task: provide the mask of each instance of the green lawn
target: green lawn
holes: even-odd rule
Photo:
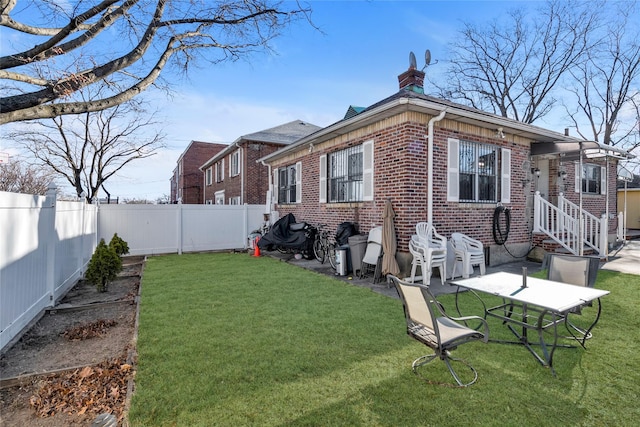
[[[411,362],[429,349],[406,336],[401,301],[266,257],[255,258],[245,254],[189,254],[149,258],[143,276],[136,385],[129,417],[132,426],[422,426],[479,426],[636,425],[640,417],[637,397],[640,392],[640,322],[638,312],[640,277],[600,270],[596,286],[612,292],[603,299],[603,314],[586,349],[558,349],[554,361],[556,378],[521,346],[479,342],[463,345],[453,354],[470,362],[479,372],[478,382],[469,388],[452,388],[424,383],[411,371]],[[448,372],[441,361],[429,363],[423,374],[449,381]],[[461,296],[463,314],[481,314],[472,294],[466,293]],[[492,337],[509,337],[506,328],[499,323],[490,323]],[[454,312],[452,295],[440,297],[449,312]]]

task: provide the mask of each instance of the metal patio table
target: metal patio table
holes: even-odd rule
[[[554,376],[553,359],[555,349],[559,347],[557,325],[566,322],[569,312],[592,301],[597,303],[597,316],[586,332],[585,336],[580,343],[584,348],[584,341],[599,319],[601,311],[600,298],[607,295],[609,291],[574,285],[526,276],[526,287],[523,286],[523,276],[511,273],[498,272],[492,274],[451,281],[452,285],[468,289],[482,302],[486,317],[490,316],[502,320],[517,338],[517,341],[502,341],[524,345],[543,366],[548,366]],[[478,293],[483,293],[497,296],[503,299],[502,304],[488,308]],[[539,343],[531,343],[527,333],[529,329],[537,331]],[[547,343],[544,336],[546,331],[552,332],[553,342]],[[540,345],[541,355],[531,345]],[[575,347],[567,344],[562,347]],[[456,306],[458,296],[456,292]]]

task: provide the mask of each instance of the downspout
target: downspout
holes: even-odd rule
[[[240,152],[239,159],[242,159],[243,164],[242,165],[242,172],[240,173],[241,181],[241,198],[240,205],[245,204],[244,191],[244,176],[246,168],[245,163],[246,163],[244,157],[244,151],[242,147],[241,147],[237,141],[233,144],[238,148]]]
[[[427,217],[427,221],[432,224],[433,198],[433,161],[434,127],[434,123],[441,121],[444,117],[446,113],[447,109],[441,111],[439,115],[430,119],[428,123],[428,192],[427,196],[428,202],[427,211],[428,209]]]
[[[268,187],[269,189],[267,193],[266,208],[266,213],[268,213],[271,221],[272,217],[271,215],[272,211],[273,190],[272,173],[271,165],[264,162],[264,160],[260,161],[262,165],[267,167],[268,169],[268,183],[269,183]]]

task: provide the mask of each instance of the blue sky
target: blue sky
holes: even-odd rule
[[[426,70],[428,74],[440,72],[445,68],[446,44],[454,38],[463,21],[481,24],[497,18],[511,8],[522,5],[534,10],[541,1],[377,1],[353,0],[349,1],[310,1],[313,22],[322,32],[315,30],[303,22],[294,25],[272,43],[275,53],[256,54],[240,61],[193,69],[187,80],[164,74],[164,78],[175,82],[173,99],[167,100],[163,95],[150,93],[146,96],[153,100],[165,125],[167,149],[150,159],[133,163],[117,176],[110,179],[105,185],[111,194],[124,198],[144,198],[153,200],[170,192],[169,181],[178,158],[192,140],[229,143],[243,135],[299,119],[321,126],[326,126],[340,120],[350,105],[368,106],[398,91],[397,76],[408,68],[410,50],[416,54],[419,69],[424,63],[424,50],[429,49],[432,55],[432,65]]]
[[[299,119],[321,126],[326,126],[340,120],[350,105],[368,106],[398,91],[397,76],[408,68],[410,51],[414,52],[421,68],[425,49],[430,49],[433,59],[429,71],[437,72],[437,67],[444,68],[444,62],[434,63],[445,56],[446,43],[454,37],[463,20],[481,23],[521,3],[533,5],[540,2],[468,1],[353,1],[311,1],[313,22],[322,32],[313,29],[305,23],[300,23],[287,30],[272,44],[276,54],[259,54],[237,62],[223,64],[212,68],[194,70],[189,81],[182,81],[172,101],[163,103],[162,110],[166,115],[168,149],[152,161],[155,166],[152,179],[149,174],[140,175],[131,169],[109,185],[124,197],[151,197],[169,193],[169,179],[178,157],[192,140],[228,143],[243,135]],[[126,182],[136,182],[135,187],[129,187]],[[147,169],[140,163],[136,169]]]

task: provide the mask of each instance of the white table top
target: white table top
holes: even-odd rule
[[[521,288],[522,282],[522,275],[503,272],[499,272],[482,276],[478,276],[467,279],[454,280],[450,283],[455,285],[520,302],[533,305],[556,312],[561,313],[599,298],[610,293],[609,291],[573,285],[531,277],[527,277],[527,288]]]

